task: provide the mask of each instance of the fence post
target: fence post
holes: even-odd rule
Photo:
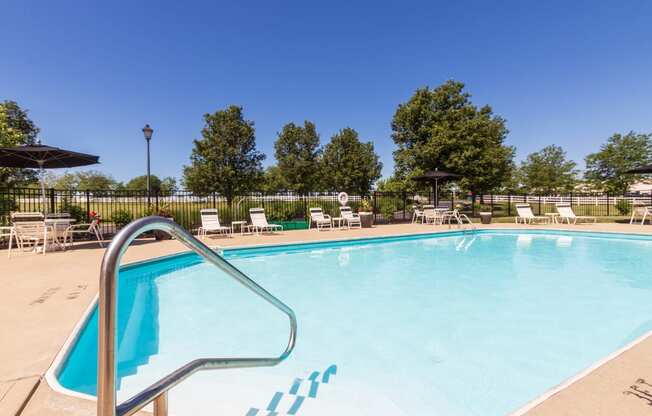
[[[494,195],[493,192],[490,196],[490,209],[493,216],[494,206]]]
[[[511,193],[508,196],[508,217],[511,216],[511,203],[512,205],[511,198],[512,198]]]
[[[475,206],[476,196],[474,192],[472,195],[472,207],[471,216],[474,217],[475,217]]]
[[[55,190],[52,188],[50,188],[50,212],[53,213],[55,212]]]
[[[87,189],[85,193],[86,199],[86,214],[87,222],[90,222],[90,191],[88,190]]]
[[[212,208],[215,209],[216,207],[216,195],[214,190],[212,193]]]
[[[155,207],[157,213],[159,210],[159,190],[156,190],[155,193]]]
[[[606,195],[607,211],[607,216],[610,216],[610,205],[609,196],[609,192],[607,192]]]
[[[406,220],[408,216],[407,215],[407,195],[406,191],[403,191],[403,220]]]
[[[541,215],[542,214],[541,209],[541,194],[539,194],[538,199],[538,215]]]
[[[377,219],[376,216],[377,206],[376,195],[376,191],[373,191],[372,197],[373,199],[373,215],[374,223],[375,223]]]

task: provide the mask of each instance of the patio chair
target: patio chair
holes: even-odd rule
[[[650,223],[652,224],[652,206],[645,206],[641,207],[636,207],[643,212],[642,219],[640,225],[644,225],[646,219],[649,216]],[[634,220],[636,209],[632,210],[632,215],[630,219],[630,224],[632,224]]]
[[[15,236],[14,229],[12,226],[0,226],[0,242],[1,242],[6,239],[7,239],[8,246],[9,252],[10,252],[12,248],[13,242],[15,240]]]
[[[90,223],[80,224],[75,224],[68,226],[64,232],[63,237],[63,242],[64,248],[73,247],[74,239],[74,234],[90,234],[92,238],[93,234],[96,238],[100,247],[103,248],[102,240],[104,239],[99,223],[100,219],[94,218]]]
[[[222,226],[220,223],[217,209],[201,209],[200,212],[201,221],[201,225],[198,230],[198,237],[204,238],[210,233],[214,233],[229,236],[231,232],[231,227]]]
[[[315,227],[317,231],[319,231],[324,228],[329,228],[327,229],[332,230],[332,220],[330,216],[326,214],[324,214],[322,208],[310,208],[309,213],[310,211],[310,215],[309,230],[313,222],[315,223]]]
[[[13,224],[13,233],[19,249],[23,250],[27,247],[29,247],[36,251],[40,243],[43,243],[42,253],[45,254],[47,250],[48,245],[55,243],[53,227],[48,226],[42,221],[20,221]],[[12,247],[10,243],[8,255],[9,258],[11,255]]]
[[[282,225],[268,223],[266,217],[265,212],[263,208],[250,208],[249,212],[252,224],[248,227],[256,233],[261,233],[267,231],[272,233],[278,230],[282,231],[283,229]]]
[[[439,225],[443,224],[444,218],[443,211],[439,209],[435,209],[434,205],[424,205],[423,214],[425,223],[428,224]]]
[[[596,223],[598,219],[594,216],[579,216],[575,215],[574,211],[569,203],[557,203],[556,208],[559,214],[559,218],[562,223],[565,221],[569,224],[574,223],[572,224],[576,224],[579,222],[591,222]]]
[[[536,223],[546,224],[550,222],[550,218],[545,216],[535,216],[532,211],[530,204],[524,203],[515,205],[518,216],[515,217],[515,223],[531,224]]]
[[[362,228],[361,222],[360,218],[358,214],[353,213],[352,209],[348,206],[340,206],[340,214],[346,223],[348,228],[357,226],[357,228]]]
[[[417,223],[420,221],[422,224],[424,221],[424,215],[423,210],[418,207],[417,205],[413,205],[413,209],[412,224]]]

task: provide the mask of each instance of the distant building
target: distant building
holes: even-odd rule
[[[633,184],[629,187],[629,192],[638,193],[644,193],[648,194],[652,192],[652,180],[642,180]]]
[[[579,182],[575,184],[574,188],[574,192],[585,193],[590,193],[601,192],[601,190],[597,189],[594,185],[588,182]]]
[[[652,179],[644,179],[631,185],[628,190],[628,193],[652,194]],[[583,193],[599,193],[603,192],[603,190],[588,182],[578,182],[574,187],[574,192]]]

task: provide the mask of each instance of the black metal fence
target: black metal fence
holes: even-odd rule
[[[50,213],[69,213],[80,222],[88,220],[92,211],[102,216],[104,232],[112,233],[121,225],[137,218],[157,213],[166,213],[188,230],[194,230],[200,225],[200,210],[204,208],[217,208],[221,221],[227,225],[236,220],[248,220],[249,208],[263,207],[269,220],[283,225],[287,229],[307,228],[308,209],[312,207],[320,207],[328,214],[334,217],[339,216],[339,202],[335,193],[317,193],[303,194],[285,193],[269,194],[258,192],[235,196],[230,200],[218,194],[198,195],[188,191],[177,191],[170,193],[154,193],[148,196],[146,191],[123,191],[63,190],[47,189],[44,199],[39,188],[0,188],[0,226],[9,223],[9,214],[13,211],[46,211]],[[439,196],[439,204],[456,208],[474,218],[480,211],[491,211],[494,217],[507,217],[516,215],[515,204],[529,203],[537,215],[556,212],[555,205],[560,202],[570,203],[577,215],[612,216],[628,216],[635,205],[652,205],[652,195],[569,194],[565,195],[471,195],[445,192]],[[433,193],[414,194],[405,192],[372,192],[366,198],[374,215],[375,223],[410,221],[415,206],[434,202]],[[355,211],[359,210],[364,197],[350,194],[348,204]]]

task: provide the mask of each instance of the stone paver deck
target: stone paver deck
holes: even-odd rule
[[[37,255],[30,253],[20,253],[8,260],[4,250],[0,251],[0,380],[0,416],[11,415],[31,416],[68,415],[89,416],[95,414],[95,402],[62,395],[52,390],[43,377],[67,338],[97,292],[100,261],[104,251],[95,244],[84,244],[74,250]],[[645,340],[606,363],[528,411],[528,415],[544,416],[581,415],[652,415],[652,408],[646,400],[625,392],[640,379],[652,383],[652,338]],[[230,239],[212,238],[208,240],[209,244],[223,247],[310,241],[444,231],[449,227],[403,224],[379,226],[370,229],[324,232],[304,231],[289,231],[275,235],[255,236],[236,236]],[[124,263],[142,260],[184,251],[185,247],[176,241],[139,241],[131,247],[124,257]],[[535,228],[582,230],[652,234],[652,226],[604,223],[592,225],[570,226],[537,226]],[[498,228],[535,227],[510,224],[491,224],[484,228]]]

